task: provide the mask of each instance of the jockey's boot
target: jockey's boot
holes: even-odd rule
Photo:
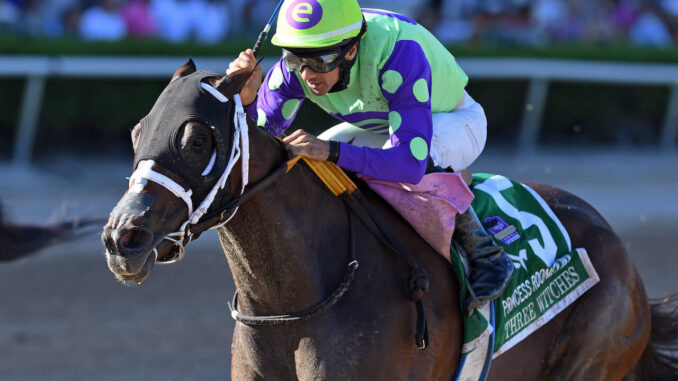
[[[456,243],[461,255],[466,257],[470,269],[467,282],[469,289],[464,304],[466,313],[470,316],[474,308],[478,308],[501,295],[507,286],[514,272],[514,266],[502,247],[498,246],[484,230],[473,209],[469,207],[465,213],[457,215],[453,239]]]

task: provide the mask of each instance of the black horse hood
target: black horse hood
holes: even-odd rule
[[[190,121],[197,121],[214,128],[214,136],[217,153],[217,160],[210,176],[202,180],[214,180],[214,175],[221,172],[225,166],[226,156],[226,150],[230,145],[233,116],[235,107],[232,101],[222,103],[200,85],[208,78],[220,77],[216,74],[205,71],[198,71],[189,75],[178,78],[169,83],[157,100],[148,115],[141,120],[141,129],[134,162],[135,169],[141,160],[153,160],[158,164],[172,171],[194,187],[199,187],[203,181],[195,182],[200,173],[187,173],[187,166],[180,164],[181,158],[177,141],[177,135],[183,125]]]

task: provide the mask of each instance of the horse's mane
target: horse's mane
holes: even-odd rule
[[[341,168],[346,174],[356,185],[361,193],[366,196],[368,202],[372,203],[375,197],[384,202],[387,207],[394,210],[390,204],[381,198],[377,193],[373,191],[365,181],[359,178],[357,173]],[[275,143],[277,148],[287,156],[285,146],[282,140],[270,134],[265,129],[256,127],[256,122],[248,114],[247,121],[250,131],[257,131],[262,132],[262,137]],[[305,175],[312,178],[317,187],[327,191],[327,187],[323,182],[313,171],[310,167],[300,162],[297,166],[301,167]],[[287,157],[287,159],[292,159],[291,157]]]

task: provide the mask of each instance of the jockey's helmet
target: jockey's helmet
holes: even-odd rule
[[[272,43],[283,48],[300,49],[320,49],[334,46],[346,40],[351,39],[359,35],[363,26],[363,16],[357,0],[284,0],[278,17],[276,34],[272,37]]]
[[[329,92],[336,92],[346,89],[350,81],[350,71],[356,60],[346,61],[345,56],[350,50],[361,38],[368,28],[357,0],[285,0],[279,13],[276,33],[272,39],[272,43],[283,48],[283,58],[289,70],[301,72],[305,66],[316,72],[327,73],[339,67],[340,71],[339,79]]]

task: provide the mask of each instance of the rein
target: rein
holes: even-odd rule
[[[348,213],[351,260],[345,273],[343,281],[334,292],[317,304],[303,311],[287,315],[269,316],[249,316],[241,314],[237,309],[237,289],[234,295],[232,302],[228,304],[233,319],[247,325],[282,325],[307,320],[322,314],[331,308],[349,288],[358,265],[355,253],[354,230],[351,216],[355,214],[359,219],[370,231],[376,237],[388,248],[402,257],[407,263],[410,268],[408,283],[409,300],[415,304],[417,315],[415,343],[418,348],[424,350],[427,346],[429,341],[426,314],[423,302],[423,297],[429,290],[429,280],[426,271],[418,265],[414,257],[407,248],[391,231],[386,224],[365,200],[359,190],[346,174],[338,167],[332,163],[313,160],[297,156],[275,169],[241,195],[228,203],[217,221],[229,220],[239,204],[246,201],[254,195],[268,186],[283,175],[289,172],[301,158],[324,183],[334,195],[340,197],[345,203]]]
[[[247,325],[259,326],[264,325],[279,325],[290,324],[305,320],[309,320],[324,313],[333,307],[350,287],[355,275],[356,270],[359,266],[355,253],[355,234],[352,222],[352,214],[347,204],[346,207],[348,216],[349,232],[349,247],[351,259],[345,272],[343,280],[335,291],[319,303],[303,311],[293,314],[273,316],[249,316],[241,314],[237,308],[237,299],[238,293],[236,289],[232,301],[227,304],[229,308],[233,319]]]

